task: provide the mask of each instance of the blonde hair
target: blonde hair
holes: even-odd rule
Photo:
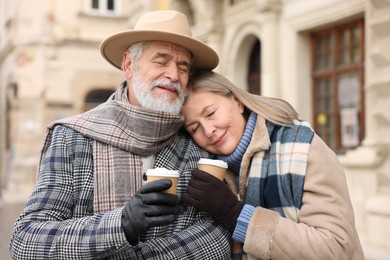
[[[245,107],[263,117],[274,124],[288,126],[292,125],[294,120],[298,118],[298,114],[294,108],[286,101],[281,99],[268,97],[252,94],[235,86],[232,82],[222,75],[211,71],[203,71],[192,74],[190,77],[189,84],[189,93],[192,92],[210,92],[225,96],[234,96],[243,103]]]

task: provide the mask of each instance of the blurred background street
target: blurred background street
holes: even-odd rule
[[[378,260],[390,260],[390,47],[390,0],[332,0],[322,1],[300,0],[117,0],[34,0],[0,0],[0,253],[0,260],[10,259],[8,246],[12,228],[35,184],[42,140],[47,125],[58,119],[85,112],[105,101],[123,79],[122,72],[107,63],[99,53],[99,43],[109,35],[134,27],[135,22],[143,13],[154,10],[174,9],[185,13],[189,18],[194,36],[216,50],[221,61],[215,70],[227,77],[242,88],[252,93],[284,99],[292,104],[297,110],[301,119],[308,121],[316,132],[337,155],[344,169],[355,214],[355,223],[367,259]]]
[[[14,224],[16,219],[19,215],[24,205],[23,203],[7,203],[1,202],[0,207],[0,245],[1,259],[2,259],[6,260],[11,259],[9,252],[9,243],[12,230]]]

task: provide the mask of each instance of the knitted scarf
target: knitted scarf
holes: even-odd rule
[[[242,158],[251,140],[255,126],[257,117],[256,113],[252,112],[249,117],[242,137],[239,144],[237,146],[233,152],[229,155],[228,156],[218,155],[218,159],[222,160],[228,163],[229,169],[233,171],[234,174],[239,175]]]
[[[128,88],[126,82],[123,82],[106,102],[93,109],[82,114],[56,121],[49,126],[45,138],[43,152],[47,149],[50,144],[51,135],[54,127],[59,124],[74,129],[93,141],[94,175],[94,212],[105,212],[124,205],[129,198],[142,186],[142,157],[155,154],[172,142],[183,121],[182,116],[147,109],[128,104]]]

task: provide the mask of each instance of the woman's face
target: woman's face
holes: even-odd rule
[[[232,153],[239,143],[245,129],[246,121],[243,114],[244,108],[243,104],[237,99],[233,97],[227,97],[209,92],[194,92],[192,90],[183,108],[182,112],[185,119],[185,127],[199,146],[212,153],[217,154],[228,155]]]

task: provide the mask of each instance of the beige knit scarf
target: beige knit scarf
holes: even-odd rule
[[[44,149],[48,147],[52,131],[55,125],[61,124],[73,129],[93,140],[94,184],[94,212],[105,212],[124,205],[128,200],[142,185],[142,157],[155,154],[172,142],[183,121],[182,116],[168,113],[150,110],[135,106],[129,105],[127,93],[128,89],[125,81],[108,100],[108,101],[89,111],[79,115],[57,121],[50,125],[48,129]]]

